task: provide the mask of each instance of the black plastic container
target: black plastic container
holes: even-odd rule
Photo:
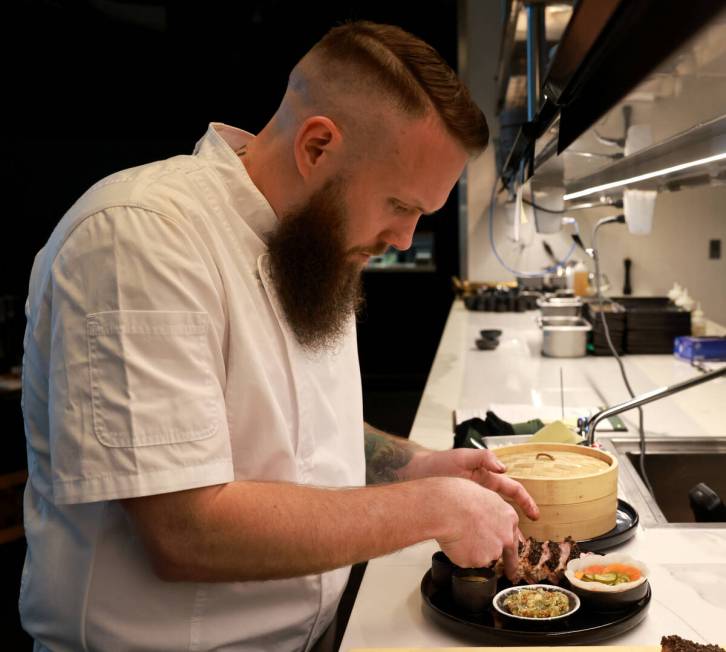
[[[454,602],[461,608],[470,613],[483,613],[488,609],[497,590],[497,578],[493,570],[486,568],[466,568],[454,567],[451,577],[451,592]]]
[[[611,339],[618,354],[628,353],[635,354],[672,354],[675,338],[684,335],[689,335],[691,331],[691,316],[690,312],[676,306],[666,297],[616,297],[604,304],[604,313]],[[602,321],[599,303],[594,300],[585,304],[585,316],[593,327],[590,344],[590,351],[597,355],[611,355]]]
[[[675,337],[691,334],[691,313],[675,305],[666,297],[618,297],[613,300],[625,307],[626,325],[624,344],[626,352],[636,354],[672,354]]]
[[[585,303],[583,313],[585,317],[592,325],[592,330],[590,334],[590,350],[596,355],[612,355],[607,339],[602,321],[603,311],[613,345],[619,355],[625,353],[625,347],[626,313],[618,306],[608,302],[604,304],[604,308],[601,312],[599,303]]]
[[[432,566],[431,575],[432,581],[436,587],[443,588],[449,588],[451,581],[452,573],[454,565],[443,551],[437,551],[432,557]]]

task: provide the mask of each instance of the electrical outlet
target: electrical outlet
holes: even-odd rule
[[[709,259],[717,260],[721,258],[721,239],[711,239],[709,242]]]

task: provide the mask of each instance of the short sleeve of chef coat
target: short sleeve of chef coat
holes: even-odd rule
[[[161,214],[139,208],[123,206],[106,209],[87,218],[72,231],[53,262],[50,281],[51,321],[48,410],[54,502],[64,504],[136,497],[225,483],[234,479],[223,391],[225,374],[222,350],[224,315],[219,281],[214,281],[214,268],[193,228]]]

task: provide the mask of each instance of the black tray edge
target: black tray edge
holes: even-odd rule
[[[626,528],[619,531],[617,526],[608,532],[598,537],[586,540],[578,541],[578,545],[590,552],[597,552],[613,548],[627,541],[635,535],[639,520],[638,512],[625,500],[618,498],[617,505],[617,511],[626,513],[630,518],[630,525]]]
[[[528,646],[584,645],[602,642],[631,630],[644,620],[651,602],[652,591],[649,585],[647,595],[634,607],[630,616],[619,618],[612,623],[600,626],[587,631],[579,631],[545,632],[501,630],[464,620],[458,616],[446,613],[431,602],[429,595],[432,591],[431,571],[429,569],[422,579],[420,586],[424,615],[443,627],[478,644],[494,644],[498,646]]]

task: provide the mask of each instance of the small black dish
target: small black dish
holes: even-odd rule
[[[497,578],[493,570],[489,568],[462,568],[457,566],[453,568],[451,579],[451,592],[454,602],[465,611],[473,614],[482,613],[490,607],[492,600],[497,591]]]
[[[495,339],[499,338],[502,334],[502,330],[498,329],[485,329],[480,331],[480,337],[488,339]]]
[[[493,350],[497,348],[500,342],[496,339],[488,338],[481,338],[476,340],[476,345],[479,350]]]
[[[443,551],[437,551],[432,557],[431,577],[435,586],[440,587],[449,587],[451,582],[452,572],[454,565]]]

